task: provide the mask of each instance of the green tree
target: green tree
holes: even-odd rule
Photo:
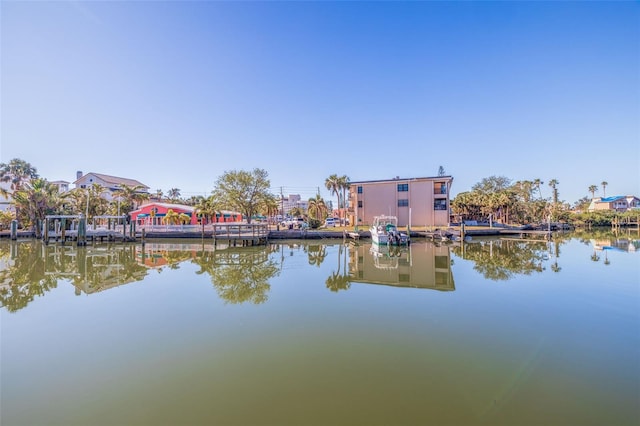
[[[0,182],[6,182],[10,183],[10,192],[5,190],[2,191],[2,195],[10,195],[16,191],[21,190],[24,185],[32,179],[38,178],[37,169],[27,162],[19,158],[15,158],[6,163],[0,163]],[[16,219],[20,222],[20,215],[19,208],[16,204]]]
[[[534,187],[536,188],[539,194],[539,198],[542,198],[541,189],[541,185],[545,183],[541,180],[542,179],[536,178],[533,182]]]
[[[588,190],[592,195],[592,199],[595,198],[595,192],[598,191],[598,187],[596,185],[593,185],[589,186]]]
[[[16,204],[16,211],[20,211],[23,219],[33,229],[37,231],[36,224],[44,219],[46,215],[55,213],[56,209],[59,204],[58,187],[41,178],[35,178],[23,184],[20,189],[13,192],[13,197]]]
[[[591,201],[588,197],[584,197],[574,203],[574,208],[578,210],[587,210],[588,206],[589,208],[590,202]]]
[[[437,176],[440,177],[445,176],[446,174],[444,167],[441,164],[439,167]]]
[[[602,181],[601,184],[603,191],[603,197],[606,197],[606,187],[608,184],[608,182],[604,181]]]
[[[218,210],[215,200],[213,196],[210,196],[206,198],[202,197],[195,203],[196,212],[198,215],[205,218],[207,222],[212,222]]]
[[[325,186],[329,191],[330,195],[334,195],[338,198],[339,198],[340,188],[339,182],[340,178],[337,174],[331,174],[325,181]],[[339,199],[338,201],[338,208],[339,206]]]
[[[10,227],[10,223],[14,220],[14,216],[12,212],[6,211],[1,211],[0,209],[0,230],[4,229],[8,229]]]
[[[72,201],[72,211],[77,214],[83,214],[88,216],[88,218],[106,214],[109,210],[109,203],[103,196],[108,190],[98,183],[94,183],[86,188],[77,188],[63,194],[63,199]]]
[[[304,216],[304,211],[302,208],[298,207],[293,207],[289,212],[289,214],[293,217],[300,217]]]
[[[267,194],[262,201],[258,207],[258,211],[266,216],[272,216],[277,214],[279,210],[279,205],[278,200],[275,195],[271,194]]]
[[[180,214],[176,212],[172,209],[168,209],[163,219],[164,223],[169,225],[178,224],[180,221]]]
[[[130,186],[123,184],[113,193],[114,198],[120,203],[119,214],[126,214],[135,209],[143,202],[149,199],[150,195],[144,190],[146,188],[142,185]]]
[[[475,184],[471,189],[480,193],[486,194],[494,192],[498,192],[505,189],[509,188],[511,185],[511,181],[509,178],[502,176],[491,176],[487,178],[483,178],[480,182]]]
[[[309,198],[308,203],[308,211],[309,215],[313,217],[317,220],[321,220],[327,213],[328,209],[324,200],[318,193],[315,198]]]
[[[553,202],[555,206],[558,202],[558,194],[557,185],[559,184],[558,180],[554,179],[553,179],[547,184],[552,188],[553,192]]]
[[[342,193],[342,206],[339,202],[338,208],[342,207],[342,219],[346,219],[346,194],[350,187],[350,180],[348,176],[344,175],[338,178],[338,188]]]
[[[241,212],[247,219],[249,224],[253,216],[258,210],[261,205],[273,195],[269,193],[270,183],[267,172],[263,169],[255,168],[252,172],[242,171],[230,171],[226,172],[217,180],[213,194],[216,201],[227,208]]]
[[[175,202],[179,201],[181,195],[180,190],[181,189],[175,188],[171,188],[168,192],[168,197],[171,201],[175,203]]]

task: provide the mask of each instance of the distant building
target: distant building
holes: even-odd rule
[[[589,211],[602,210],[610,210],[620,212],[625,212],[629,210],[640,208],[640,198],[630,195],[625,196],[614,196],[603,198],[599,197],[592,200],[588,208]]]
[[[53,186],[54,185],[58,187],[58,192],[60,193],[64,193],[69,191],[69,182],[61,180],[56,181],[50,182]]]
[[[448,226],[449,222],[450,201],[449,196],[453,178],[449,176],[440,176],[436,177],[402,178],[397,177],[393,179],[350,182],[348,216],[351,223],[362,225],[371,225],[375,216],[386,215],[392,215],[398,217],[398,226]]]
[[[288,215],[291,210],[295,208],[299,208],[306,212],[308,205],[308,201],[302,200],[300,194],[289,194],[287,197],[282,196],[279,201],[279,205],[280,211],[282,215]]]
[[[106,191],[102,196],[104,198],[108,201],[114,200],[113,193],[120,189],[125,185],[131,187],[140,186],[143,188],[138,192],[146,194],[149,194],[149,187],[136,180],[128,178],[125,178],[90,172],[83,176],[82,171],[77,171],[77,180],[74,182],[75,188],[89,188],[94,184],[98,184],[104,187]]]

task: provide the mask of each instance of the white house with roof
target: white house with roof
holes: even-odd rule
[[[58,187],[58,192],[62,194],[69,191],[69,182],[62,180],[59,180],[50,182],[53,186],[54,185]]]
[[[589,211],[602,210],[611,210],[619,212],[625,212],[634,209],[640,209],[640,198],[630,195],[625,196],[614,196],[602,198],[603,197],[593,198],[588,208]]]
[[[149,194],[149,187],[134,179],[113,176],[91,172],[84,175],[81,171],[77,171],[77,180],[74,182],[75,188],[89,188],[94,184],[98,184],[105,188],[105,192],[102,197],[110,201],[114,200],[113,193],[125,185],[129,187],[134,187],[138,186],[143,187],[138,191],[141,193]]]

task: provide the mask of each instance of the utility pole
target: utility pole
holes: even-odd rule
[[[280,189],[281,195],[281,215],[284,219],[284,203],[283,192],[283,188],[281,185]]]

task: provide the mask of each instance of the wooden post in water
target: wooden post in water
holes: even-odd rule
[[[62,218],[60,224],[61,224],[60,228],[61,236],[61,242],[63,246],[65,244],[66,234],[66,222],[65,218]]]
[[[47,245],[49,242],[49,229],[50,223],[48,218],[45,218],[44,227],[44,233],[43,237],[45,245]]]
[[[146,230],[144,227],[142,230],[141,236],[142,242],[142,246],[144,247],[146,242],[145,240],[145,236]],[[143,253],[144,255],[144,250]]]
[[[13,220],[11,221],[10,234],[10,239],[13,240],[17,240],[17,227],[18,223],[17,220]]]
[[[82,217],[79,220],[78,227],[77,242],[77,246],[86,246],[86,218]]]

